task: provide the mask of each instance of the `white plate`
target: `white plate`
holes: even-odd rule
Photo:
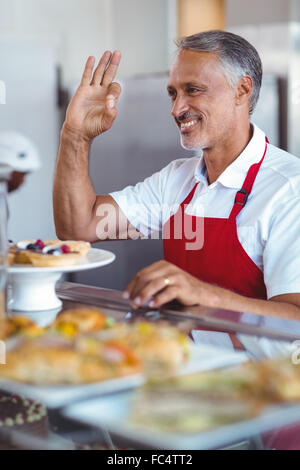
[[[22,264],[10,266],[8,268],[8,273],[13,274],[19,274],[23,273],[30,274],[36,273],[40,274],[45,273],[62,273],[80,271],[98,268],[106,265],[111,263],[115,260],[116,256],[112,252],[95,248],[91,248],[87,255],[79,260],[75,265],[70,266],[46,267],[38,267],[30,266],[26,264],[22,265]]]
[[[56,283],[60,278],[63,273],[81,271],[99,268],[112,263],[116,258],[114,254],[109,251],[91,248],[87,255],[79,260],[77,264],[71,266],[49,267],[37,267],[25,265],[15,265],[8,267],[8,282],[11,294],[11,298],[9,301],[9,310],[20,312],[33,312],[49,310],[53,310],[61,307],[62,303],[56,294],[55,289]]]
[[[58,408],[70,404],[71,402],[88,399],[92,397],[105,395],[135,388],[145,383],[145,376],[142,374],[135,374],[135,375],[84,385],[73,386],[69,385],[47,387],[30,385],[6,380],[0,377],[0,389],[4,391],[11,392],[31,398],[40,401],[49,408]],[[186,374],[199,371],[234,365],[248,360],[247,354],[241,353],[224,353],[219,349],[209,348],[198,345],[191,344],[189,360],[179,370],[179,374]]]
[[[300,405],[280,406],[269,408],[259,417],[220,427],[213,430],[190,434],[186,433],[169,433],[145,427],[140,426],[130,421],[130,414],[135,398],[135,391],[128,391],[109,397],[103,397],[86,402],[70,405],[62,412],[64,416],[88,425],[103,429],[131,445],[147,446],[153,449],[189,450],[212,449],[218,449],[236,443],[253,436],[290,424],[300,422]]]

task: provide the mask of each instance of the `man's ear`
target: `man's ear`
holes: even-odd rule
[[[239,107],[240,106],[246,103],[249,103],[253,90],[253,81],[249,74],[245,76],[241,77],[237,85],[236,92],[236,103]]]

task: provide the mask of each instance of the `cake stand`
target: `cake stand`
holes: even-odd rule
[[[62,304],[61,300],[57,297],[55,289],[56,283],[64,273],[83,271],[98,268],[112,263],[115,259],[115,255],[109,251],[92,248],[85,257],[81,258],[76,265],[61,267],[37,267],[26,265],[14,265],[8,267],[8,283],[10,295],[8,306],[10,311],[23,312],[53,310],[60,308]]]

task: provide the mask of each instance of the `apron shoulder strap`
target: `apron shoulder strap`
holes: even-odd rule
[[[181,204],[181,205],[185,206],[183,205],[188,205],[191,201],[193,197],[197,187],[199,183],[200,182],[197,182],[191,191],[185,199]]]
[[[257,163],[252,165],[248,171],[248,172],[242,187],[236,194],[234,205],[232,209],[231,213],[229,217],[230,220],[234,220],[244,207],[246,204],[249,196],[251,192],[257,175],[265,157],[269,141],[266,136],[266,141],[265,150],[262,159]]]

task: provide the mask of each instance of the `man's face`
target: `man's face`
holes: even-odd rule
[[[231,135],[237,123],[235,100],[235,90],[230,86],[218,59],[215,53],[182,50],[177,56],[171,68],[168,88],[168,92],[173,102],[172,113],[180,130],[182,146],[188,150],[211,148],[226,141]]]

